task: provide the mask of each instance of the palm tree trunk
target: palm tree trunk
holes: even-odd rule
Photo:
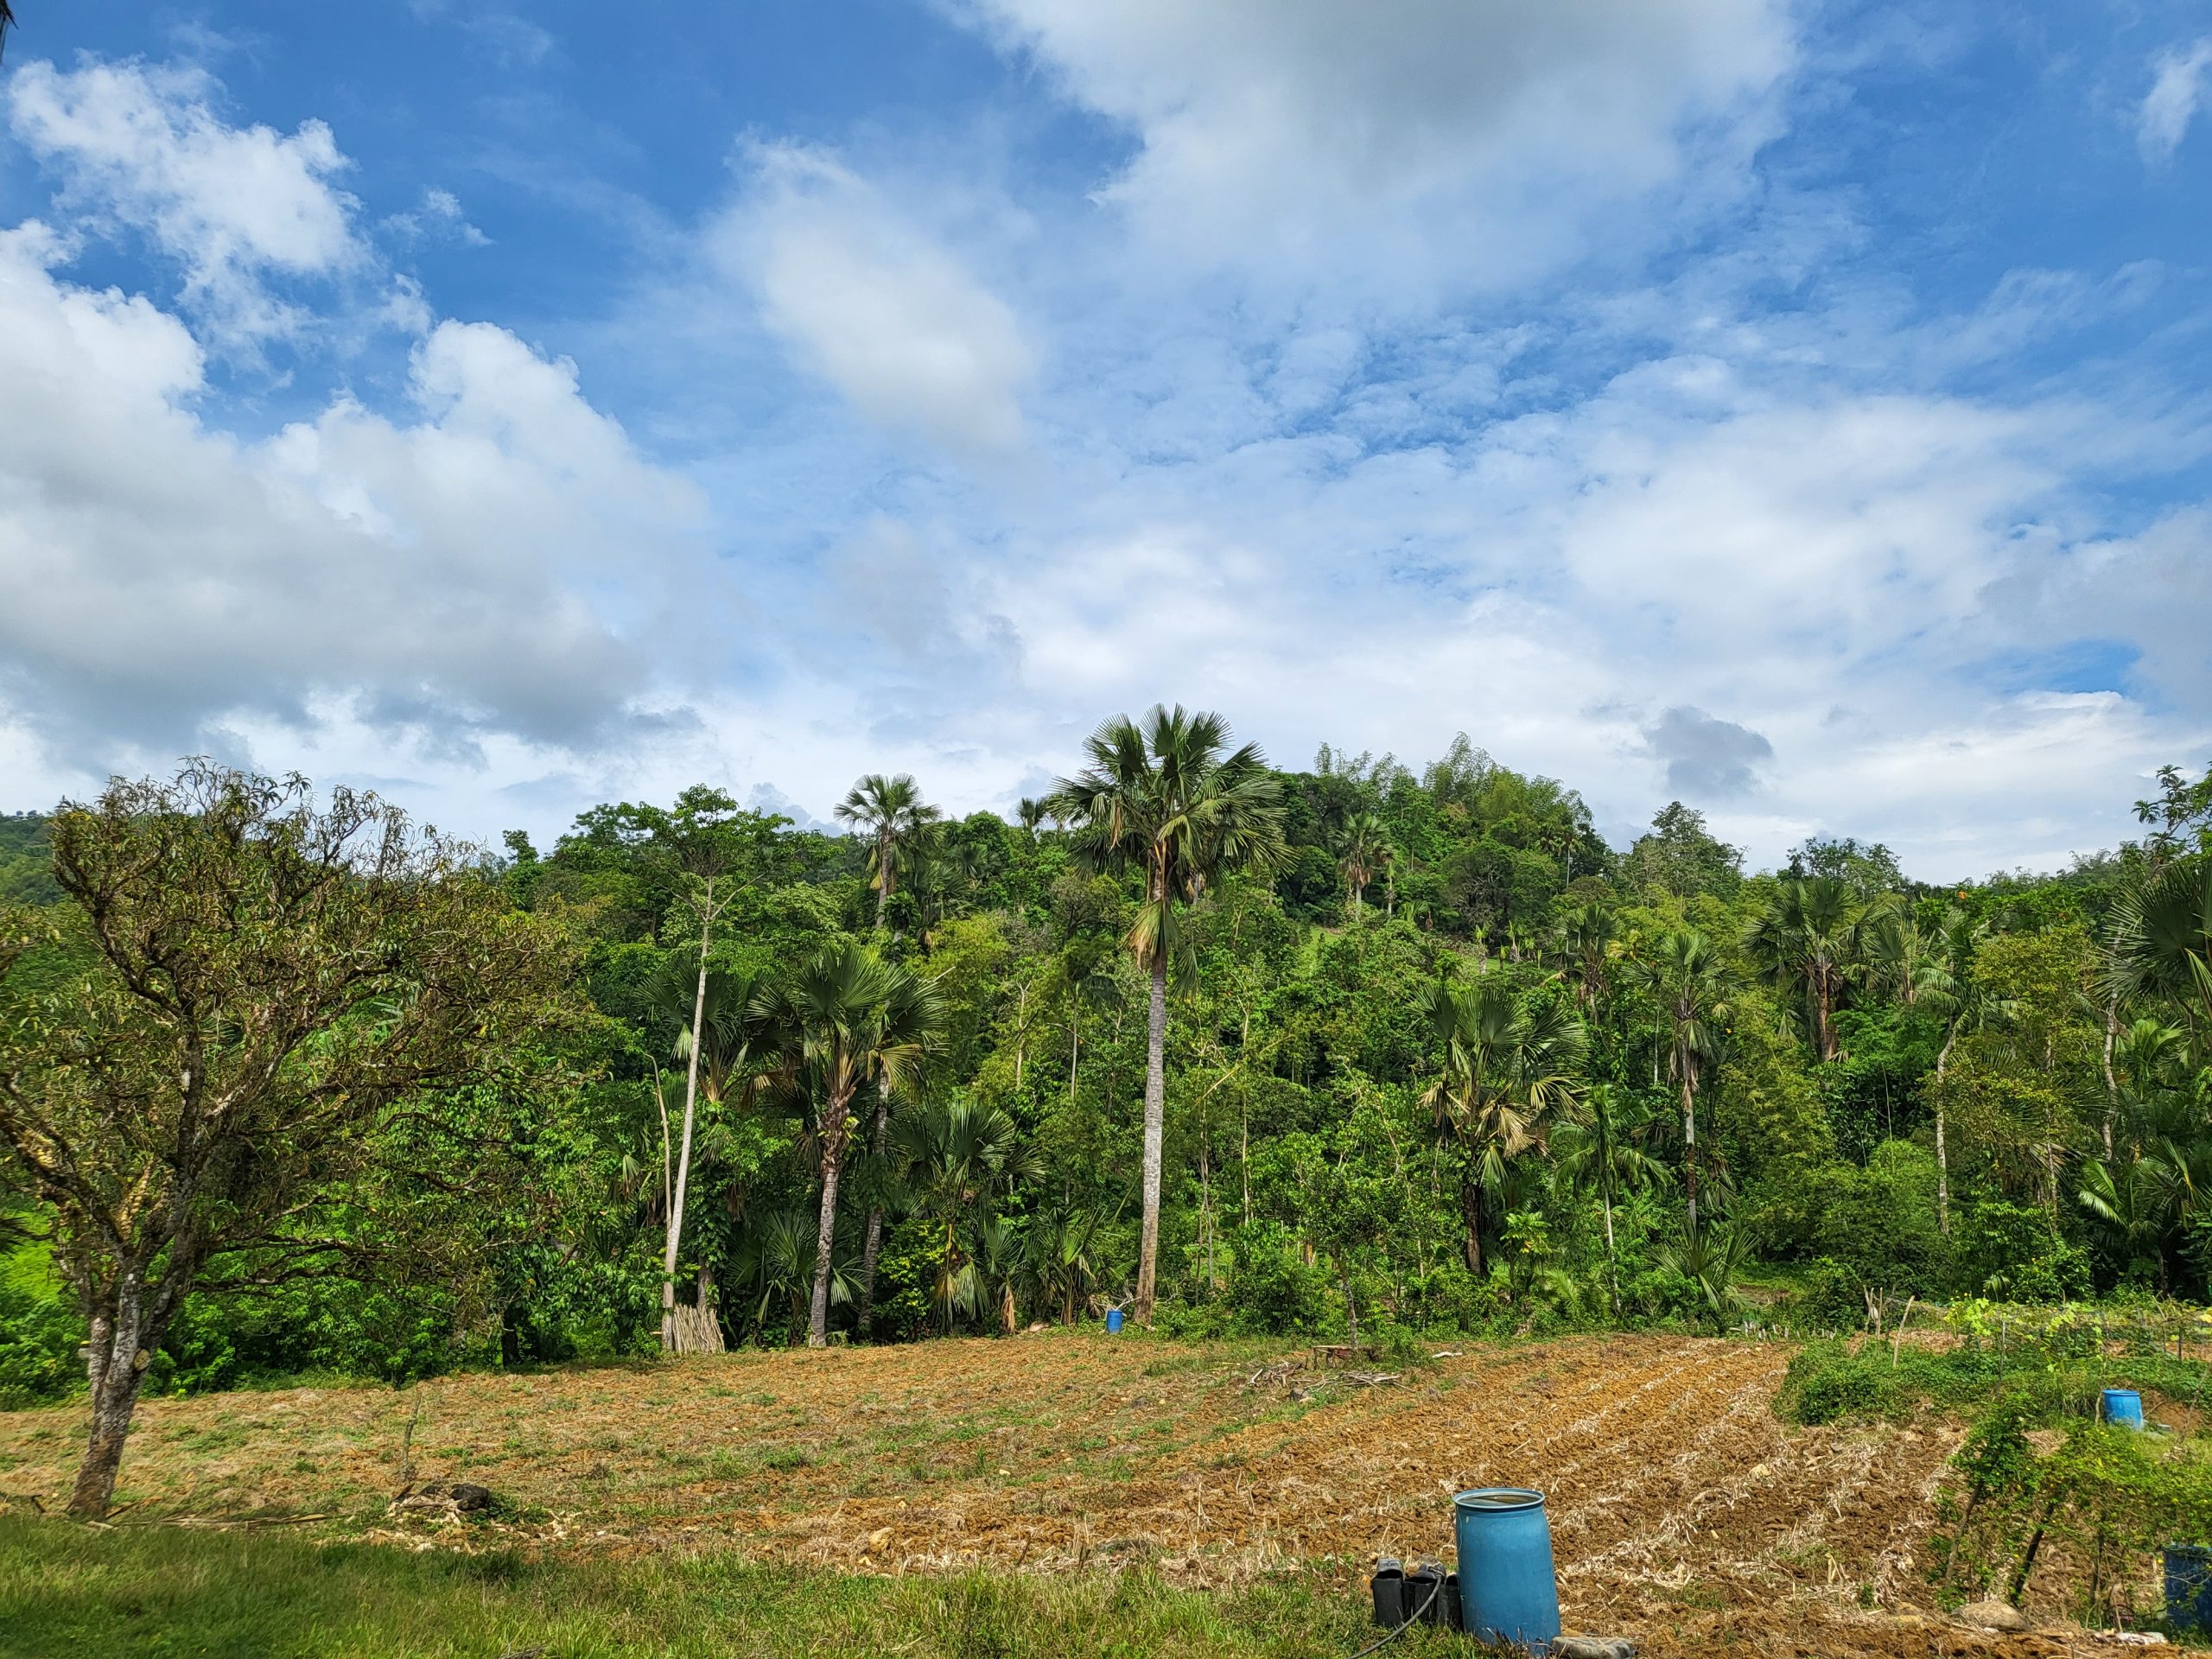
[[[687,1193],[689,1166],[693,1140],[711,930],[703,921],[687,1073],[684,1110],[673,1196],[669,1209],[664,1257],[662,1346],[664,1352],[677,1352],[678,1345],[675,1307],[674,1280]],[[712,900],[712,879],[709,879],[707,894],[709,906]]]
[[[864,1340],[872,1333],[873,1291],[882,1234],[883,1212],[880,1202],[872,1203],[868,1215],[858,1300],[857,1331]],[[871,1154],[880,1167],[885,1152],[887,1122],[887,1100],[879,1088],[871,1138]]]
[[[1163,951],[1155,952],[1151,971],[1142,1163],[1142,1215],[1139,1270],[1134,1308],[1138,1323],[1148,1325],[1155,1297],[1164,1135],[1165,1058],[1167,962]]]
[[[1690,1234],[1694,1236],[1698,1225],[1698,1168],[1694,1133],[1695,1076],[1692,1061],[1681,1056],[1681,1072],[1688,1225]]]
[[[845,1147],[848,1099],[834,1096],[825,1109],[823,1132],[822,1159],[823,1189],[817,1237],[817,1253],[810,1313],[808,1346],[814,1348],[826,1347],[837,1195]]]
[[[1463,1176],[1461,1197],[1465,1234],[1465,1258],[1471,1274],[1479,1283],[1483,1272],[1483,1261],[1480,1233],[1482,1222],[1480,1186],[1475,1174],[1471,1171]]]

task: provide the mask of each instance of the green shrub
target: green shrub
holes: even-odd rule
[[[1233,1260],[1224,1297],[1238,1330],[1254,1335],[1310,1335],[1320,1331],[1329,1318],[1331,1285],[1319,1265],[1306,1263],[1297,1240],[1280,1223],[1260,1221],[1241,1226],[1232,1236]]]

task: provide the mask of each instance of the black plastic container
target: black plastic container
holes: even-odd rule
[[[1445,1572],[1434,1562],[1422,1561],[1406,1574],[1402,1591],[1407,1621],[1441,1626],[1445,1624]]]
[[[1371,1583],[1375,1624],[1382,1628],[1395,1630],[1406,1622],[1408,1610],[1403,1599],[1405,1578],[1402,1562],[1396,1558],[1384,1557],[1378,1561]]]

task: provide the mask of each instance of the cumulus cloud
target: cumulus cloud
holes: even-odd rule
[[[308,730],[340,715],[373,733],[462,749],[493,734],[550,746],[606,741],[639,714],[657,677],[642,639],[672,620],[699,506],[691,489],[639,458],[620,429],[583,400],[572,365],[548,360],[493,326],[439,323],[412,356],[410,418],[395,420],[346,398],[259,442],[247,442],[205,424],[194,410],[206,391],[202,351],[181,321],[143,298],[85,289],[60,276],[60,242],[35,225],[0,237],[0,558],[11,599],[0,611],[0,701],[44,742],[87,755],[181,751],[221,728],[257,721]]]
[[[1459,245],[1484,269],[1523,271],[1548,254],[1583,210],[1676,181],[1694,156],[1714,149],[1741,158],[1760,134],[1759,105],[1792,61],[1788,10],[1776,0],[1573,0],[1535,7],[1502,0],[1377,0],[1362,5],[1314,0],[967,0],[962,12],[1002,44],[1041,63],[1076,100],[1133,129],[1139,153],[1104,192],[1153,229],[1204,258],[1275,257],[1285,247],[1313,250],[1347,232],[1422,236],[1421,225],[1382,226],[1408,207],[1449,208]]]
[[[271,288],[271,277],[325,277],[360,262],[366,253],[353,224],[355,203],[334,181],[350,167],[325,123],[309,119],[288,135],[264,125],[232,126],[216,111],[221,88],[203,71],[190,66],[86,61],[71,72],[35,60],[15,70],[7,99],[10,126],[26,149],[64,178],[73,207],[146,235],[184,269],[186,305],[218,339],[246,346],[297,330],[306,314]]]
[[[2153,60],[2154,83],[2137,111],[2137,137],[2139,149],[2145,161],[2158,164],[2172,158],[2204,100],[2212,80],[2212,39],[2205,39],[2188,48],[2166,50]]]
[[[766,321],[804,365],[835,386],[864,417],[971,457],[1004,454],[1022,442],[1020,394],[1034,369],[1034,355],[1013,311],[923,228],[906,221],[881,194],[832,156],[804,147],[778,144],[756,150],[747,200],[715,231],[715,248],[721,261],[756,289]]]
[[[1695,707],[1684,705],[1669,709],[1643,731],[1650,753],[1665,764],[1667,788],[1678,798],[1693,801],[1741,796],[1752,789],[1755,766],[1773,758],[1773,745],[1759,733],[1738,723],[1717,718]]]

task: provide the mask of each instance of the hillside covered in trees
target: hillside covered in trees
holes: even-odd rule
[[[1274,771],[1199,718],[1103,730],[1083,768],[1018,817],[943,818],[912,779],[865,779],[840,810],[852,834],[804,832],[703,786],[672,803],[601,805],[545,849],[511,833],[501,853],[446,872],[559,956],[565,986],[499,1066],[468,1081],[439,1077],[361,1125],[365,1153],[315,1166],[270,1225],[197,1281],[162,1338],[150,1385],[179,1389],[316,1370],[389,1376],[725,1344],[906,1338],[1091,1318],[1126,1301],[1167,1330],[1517,1329],[1731,1320],[1748,1281],[1812,1325],[1856,1323],[1867,1294],[2045,1300],[2125,1291],[2203,1297],[2212,1259],[2212,780],[2163,773],[2139,841],[2059,871],[1931,888],[1906,880],[1881,844],[1815,840],[1761,874],[1677,803],[1624,850],[1606,845],[1573,788],[1503,767],[1464,739],[1423,769],[1322,749],[1309,771]],[[84,1287],[99,1257],[16,1136],[1,1210],[0,1394],[18,1402],[83,1386]],[[3,992],[16,1027],[105,973],[94,925],[51,844],[68,817],[0,819],[0,899],[33,929]],[[1156,1285],[1145,1282],[1147,1074],[1158,1096]]]

